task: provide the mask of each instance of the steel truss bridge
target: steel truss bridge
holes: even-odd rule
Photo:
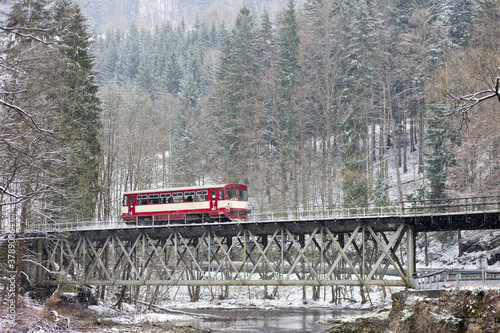
[[[129,226],[119,222],[114,223],[78,222],[41,225],[32,228],[27,232],[40,240],[31,243],[44,269],[37,265],[33,270],[31,281],[42,284],[52,284],[140,286],[156,285],[173,286],[350,286],[376,285],[391,286],[411,286],[416,269],[415,240],[418,232],[488,229],[500,229],[500,196],[433,201],[405,202],[380,208],[319,211],[285,211],[262,215],[253,213],[247,221],[233,222],[189,224],[181,223],[165,225]]]

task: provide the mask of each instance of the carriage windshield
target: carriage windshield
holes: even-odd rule
[[[248,201],[247,190],[242,189],[228,188],[226,190],[225,188],[226,196],[226,200],[243,201]]]
[[[248,201],[248,197],[247,190],[243,189],[240,189],[239,193],[240,195],[240,199],[238,200],[243,201]]]

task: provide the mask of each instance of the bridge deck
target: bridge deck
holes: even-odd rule
[[[50,225],[42,228],[29,230],[33,233],[44,232],[64,232],[91,233],[94,239],[106,238],[110,231],[117,232],[126,239],[128,233],[133,239],[135,230],[140,230],[153,238],[163,238],[177,232],[181,233],[186,237],[200,237],[208,231],[215,230],[218,235],[228,237],[237,235],[241,230],[246,229],[257,235],[270,235],[283,226],[295,234],[308,234],[319,226],[323,226],[337,233],[353,232],[360,224],[368,225],[375,231],[389,232],[397,230],[398,226],[402,223],[413,227],[415,232],[450,231],[465,230],[500,229],[500,211],[483,211],[481,212],[464,212],[412,215],[341,217],[326,217],[280,220],[259,221],[250,219],[246,221],[211,223],[174,223],[166,225],[127,225],[121,222],[108,223],[104,222],[99,223],[93,222],[78,222]]]
[[[487,196],[483,197],[438,200],[416,201],[397,203],[382,207],[337,209],[308,211],[300,210],[284,210],[279,212],[263,213],[255,212],[251,213],[246,221],[213,223],[170,223],[166,225],[127,225],[120,221],[97,222],[93,221],[73,221],[55,224],[48,223],[31,226],[27,231],[31,233],[46,232],[92,232],[93,237],[105,236],[107,230],[120,230],[124,235],[138,229],[148,232],[155,237],[162,237],[167,236],[173,232],[181,232],[187,236],[195,237],[200,236],[208,230],[219,228],[218,234],[226,236],[235,236],[243,228],[250,230],[257,235],[272,234],[277,228],[285,227],[294,233],[301,234],[308,234],[318,226],[325,226],[337,233],[352,232],[361,223],[369,226],[375,231],[395,231],[401,223],[412,226],[415,232],[448,231],[459,230],[494,229],[500,229],[500,196]]]

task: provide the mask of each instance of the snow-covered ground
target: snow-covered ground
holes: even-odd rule
[[[386,299],[382,297],[381,287],[372,287],[369,295],[370,301],[362,305],[358,287],[348,288],[348,298],[342,300],[337,304],[331,304],[331,289],[326,287],[326,299],[324,295],[324,287],[321,291],[321,299],[317,301],[311,300],[312,291],[311,287],[307,287],[307,300],[302,300],[303,292],[302,287],[279,287],[279,296],[272,299],[265,299],[263,287],[231,287],[230,296],[224,300],[212,299],[209,287],[202,290],[201,300],[191,303],[186,287],[180,287],[171,290],[162,301],[158,302],[158,306],[168,311],[162,311],[159,307],[148,311],[146,305],[140,304],[136,306],[129,304],[124,304],[120,310],[114,308],[112,302],[105,302],[88,308],[104,319],[117,323],[124,324],[135,324],[147,322],[183,321],[193,318],[193,311],[203,309],[231,309],[235,310],[240,309],[294,310],[299,309],[341,309],[368,310],[375,308],[389,308],[391,303],[390,293],[404,289],[394,287],[386,288]]]
[[[496,247],[486,250],[475,250],[470,253],[466,252],[459,256],[458,241],[455,234],[455,238],[444,244],[437,240],[435,236],[429,238],[428,250],[429,258],[429,262],[427,266],[424,263],[425,254],[422,236],[417,241],[417,269],[470,269],[472,270],[477,269],[476,263],[478,259],[486,258],[489,261],[500,252],[500,247]],[[462,231],[462,238],[464,242],[483,244],[493,244],[500,239],[500,230],[484,230],[480,231]],[[500,262],[499,261],[487,266],[486,269],[491,270],[500,270]]]

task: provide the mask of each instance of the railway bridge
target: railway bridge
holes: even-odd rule
[[[173,223],[166,225],[132,226],[119,222],[73,222],[33,226],[26,232],[34,236],[45,235],[31,244],[43,265],[33,268],[32,281],[41,284],[103,285],[126,286],[337,286],[379,285],[386,286],[411,286],[416,268],[415,239],[419,232],[491,229],[500,229],[500,196],[483,197],[452,199],[441,201],[411,201],[380,207],[314,211],[292,210],[262,214],[254,212],[244,221],[205,223]]]

